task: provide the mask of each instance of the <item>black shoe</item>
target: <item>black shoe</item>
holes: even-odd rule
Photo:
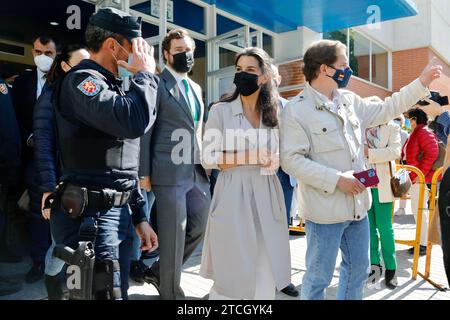
[[[419,254],[419,256],[423,256],[426,255],[427,247],[422,245],[420,245]],[[413,247],[408,250],[409,255],[410,254],[413,255],[414,253],[414,247]]]
[[[290,230],[289,233],[290,236],[304,236],[307,234],[303,231]]]
[[[299,292],[296,288],[294,284],[291,283],[285,288],[280,291],[287,295],[293,297],[297,297],[299,296]]]
[[[59,277],[59,275],[55,276],[51,276],[45,275],[45,284],[48,295],[48,300],[64,300],[64,294]]]
[[[35,283],[44,278],[45,264],[43,263],[34,263],[32,268],[31,269],[27,274],[25,278],[26,283],[31,284]]]
[[[153,285],[157,290],[160,295],[160,281],[159,279],[154,273],[151,269],[150,267],[146,269],[144,275],[144,281],[149,284]]]
[[[138,260],[140,261],[133,261],[131,262],[130,271],[130,278],[137,283],[141,284],[145,284],[144,278],[144,274],[147,268],[147,267],[142,260]]]
[[[19,263],[22,261],[22,257],[20,256],[18,256],[8,251],[3,253],[0,256],[0,262],[3,263]]]
[[[141,256],[141,260],[143,260],[156,259],[159,255],[159,251],[158,249],[150,253],[148,251],[142,252]]]
[[[386,287],[392,290],[396,288],[398,284],[397,281],[397,279],[395,277],[396,270],[392,270],[386,269],[385,276],[385,281]]]
[[[18,292],[22,289],[22,284],[17,282],[15,282],[5,279],[1,278],[3,279],[0,279],[0,296],[5,296],[14,294]]]

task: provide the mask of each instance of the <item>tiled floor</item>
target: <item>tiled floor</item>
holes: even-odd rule
[[[419,276],[415,281],[411,279],[412,271],[412,256],[407,253],[408,246],[397,245],[398,281],[399,285],[397,289],[391,291],[385,287],[382,280],[377,287],[365,289],[364,300],[450,300],[450,292],[440,292]],[[182,286],[189,299],[201,299],[206,298],[212,285],[211,281],[203,279],[198,275],[201,258],[201,252],[200,247],[184,267],[182,278]],[[302,237],[291,238],[292,270],[292,282],[300,288],[305,269],[304,257],[306,250],[306,239]],[[47,299],[43,281],[32,285],[25,285],[22,291],[14,295],[0,298],[4,300],[32,300]],[[431,279],[440,284],[448,286],[442,260],[442,252],[440,246],[435,246],[432,253],[431,268]],[[411,214],[395,218],[395,229],[396,239],[413,239],[415,230],[414,220]],[[155,300],[159,299],[156,289],[150,285],[137,285],[132,282],[129,292],[131,299],[140,300]],[[22,279],[29,267],[31,262],[28,260],[20,264],[14,265],[0,264],[0,274],[7,274],[17,279]],[[335,299],[339,275],[339,261],[330,287],[327,292],[327,299]],[[419,271],[424,270],[425,257],[421,257],[419,263]],[[282,300],[293,299],[279,292],[276,298]],[[406,212],[410,213],[409,207]]]

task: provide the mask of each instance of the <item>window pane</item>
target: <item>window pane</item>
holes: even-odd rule
[[[195,63],[193,68],[189,76],[197,83],[203,88],[206,88],[206,82],[205,84],[206,76],[206,52],[205,41],[195,40],[196,44],[195,57]],[[203,94],[205,94],[205,91],[203,91]]]
[[[219,61],[220,68],[225,68],[230,66],[234,66],[235,56],[236,58],[236,52],[220,47],[219,50]]]
[[[251,45],[252,47],[256,47],[257,45],[257,36],[253,36],[251,39]]]
[[[204,10],[203,8],[192,3],[186,0],[172,0],[168,2],[168,21],[187,29],[204,34],[206,33],[205,27]],[[150,16],[157,17],[159,18],[159,0],[130,0],[130,8]],[[190,14],[186,14],[187,11]]]
[[[273,40],[272,36],[266,35],[268,34],[263,34],[263,48],[272,58],[273,56]]]
[[[243,25],[237,22],[227,18],[219,14],[217,14],[217,35],[220,35],[237,29],[243,27]]]
[[[336,31],[323,33],[323,39],[331,40],[335,40],[340,41],[344,44],[347,45],[347,29],[342,29],[344,30],[338,30]]]
[[[206,34],[205,23],[205,16],[203,8],[192,3],[186,0],[174,0],[174,23],[185,28],[199,33]]]
[[[388,52],[384,49],[374,43],[372,45],[372,82],[373,82],[388,89]]]
[[[370,66],[369,68],[370,60],[370,41],[366,38],[352,30],[350,30],[350,65],[355,75],[370,82]]]
[[[144,39],[156,36],[159,36],[159,26],[154,25],[146,22],[142,22],[142,35]]]

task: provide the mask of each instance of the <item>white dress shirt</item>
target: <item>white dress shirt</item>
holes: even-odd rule
[[[37,89],[36,96],[37,94],[37,99],[39,98],[42,92],[42,90],[44,86],[47,79],[46,78],[46,73],[43,73],[41,70],[37,69]]]
[[[178,73],[171,68],[170,66],[166,66],[166,67],[171,74],[172,74],[175,79],[182,94],[185,100],[189,107],[189,100],[187,96],[186,95],[186,91],[185,87],[183,83],[183,80],[187,80],[190,85],[190,80],[187,76],[183,76]]]
[[[334,113],[337,113],[339,106],[341,103],[340,94],[338,90],[333,90],[332,97],[333,95],[333,99],[332,101],[325,95],[316,90],[312,87],[311,87],[313,94],[314,94],[325,104],[328,109]]]

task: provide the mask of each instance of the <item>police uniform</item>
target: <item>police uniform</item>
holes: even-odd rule
[[[10,94],[10,90],[4,80],[0,78],[0,112],[1,116],[0,123],[0,137],[1,141],[0,148],[0,185],[18,184],[17,178],[19,173],[21,145],[20,133]]]
[[[132,78],[129,92],[125,94],[122,90],[122,81],[93,60],[84,60],[67,74],[57,88],[54,101],[62,165],[62,182],[59,189],[70,194],[80,192],[84,195],[84,214],[79,218],[69,217],[71,210],[61,197],[62,207],[67,211],[63,214],[56,213],[51,217],[52,228],[57,245],[63,244],[76,248],[78,241],[95,241],[94,299],[127,298],[131,243],[134,226],[146,220],[142,199],[139,192],[138,178],[140,137],[150,128],[156,117],[155,109],[158,80],[154,75],[148,72],[139,72]],[[141,20],[114,9],[106,8],[101,10],[90,19],[90,23],[101,28],[124,36],[129,39],[141,36]]]

